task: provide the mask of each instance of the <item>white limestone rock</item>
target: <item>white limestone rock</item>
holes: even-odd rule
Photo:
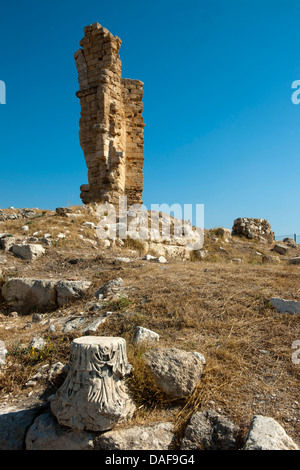
[[[8,305],[27,314],[31,310],[38,309],[41,311],[55,308],[57,295],[55,287],[57,281],[53,280],[48,280],[25,278],[10,278],[2,287],[1,292],[2,296]]]
[[[153,377],[158,387],[162,389],[167,395],[173,398],[178,398],[188,396],[193,392],[199,381],[203,372],[203,364],[200,358],[196,356],[193,352],[187,352],[173,347],[171,348],[154,348],[144,354],[145,363]]]
[[[92,282],[79,280],[77,281],[62,280],[57,282],[56,286],[57,298],[57,304],[61,306],[77,299],[81,298],[84,293],[88,290]]]
[[[140,346],[141,345],[146,346],[150,345],[159,341],[159,335],[153,331],[150,330],[146,328],[140,326],[136,326],[133,340],[133,344],[136,346]]]
[[[5,341],[0,340],[0,367],[5,364],[7,352],[6,346],[4,342]]]
[[[125,429],[112,431],[107,432],[96,438],[94,442],[95,446],[95,450],[126,450],[124,451],[139,450],[145,451],[148,450],[167,450],[171,449],[175,440],[173,425],[174,424],[167,422],[157,424],[148,426],[137,426]]]
[[[105,284],[99,289],[96,291],[95,296],[98,298],[106,297],[122,292],[124,289],[124,282],[122,278],[117,278],[110,281]]]
[[[10,251],[18,257],[24,260],[29,260],[31,261],[45,254],[45,249],[42,245],[36,244],[17,244],[11,246]]]
[[[51,409],[60,424],[78,430],[103,431],[111,429],[117,424],[131,418],[135,410],[135,406],[128,394],[123,378],[131,372],[132,366],[128,363],[126,351],[126,342],[123,338],[115,337],[83,336],[72,341],[68,374],[66,379],[54,398],[51,402]]]
[[[282,426],[277,421],[272,418],[259,415],[255,415],[252,420],[246,440],[242,450],[299,450],[298,446],[294,442],[286,433]]]

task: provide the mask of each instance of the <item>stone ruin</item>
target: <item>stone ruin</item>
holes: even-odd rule
[[[106,202],[116,205],[119,200],[119,196],[126,196],[129,205],[142,203],[144,150],[143,123],[142,111],[143,83],[139,80],[125,79],[121,77],[121,61],[118,53],[122,42],[119,37],[113,35],[97,22],[84,28],[84,37],[80,42],[81,47],[74,55],[78,72],[79,90],[75,95],[80,98],[81,112],[79,137],[88,170],[88,183],[81,186],[81,198],[84,204],[95,202]]]
[[[130,373],[132,366],[128,363],[126,351],[126,342],[123,338],[113,337],[84,336],[73,340],[71,344],[70,365],[68,374],[65,381],[50,404],[52,411],[61,425],[80,430],[104,431],[112,428],[117,424],[132,417],[136,407],[126,392],[126,386],[123,378]]]
[[[235,235],[245,237],[249,239],[256,239],[262,242],[272,243],[274,240],[274,232],[272,231],[270,223],[266,219],[256,218],[239,218],[234,221],[232,229],[232,235]]]

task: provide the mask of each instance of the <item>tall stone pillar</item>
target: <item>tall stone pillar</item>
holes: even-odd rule
[[[84,28],[85,35],[80,44],[81,48],[74,55],[77,69],[80,89],[76,95],[80,98],[81,112],[79,137],[88,170],[88,184],[81,185],[81,198],[83,203],[98,202],[106,202],[117,204],[120,196],[127,196],[128,205],[135,204],[142,204],[144,152],[143,122],[142,111],[143,84],[140,80],[122,79],[121,74],[121,63],[119,55],[121,40],[99,24],[95,23]]]

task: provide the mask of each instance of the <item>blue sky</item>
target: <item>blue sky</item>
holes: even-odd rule
[[[78,88],[77,73],[73,56],[83,35],[83,27],[96,21],[121,38],[122,77],[143,80],[144,84],[145,157],[144,172],[144,204],[150,209],[152,204],[205,204],[205,228],[221,226],[231,228],[236,217],[261,217],[269,220],[276,235],[300,233],[299,207],[300,203],[299,179],[300,167],[300,106],[292,103],[292,82],[300,79],[300,39],[299,28],[300,0],[160,0],[144,1],[60,0],[44,1],[2,0],[0,7],[0,79],[6,83],[6,105],[0,105],[0,207],[35,207],[50,209],[60,206],[81,204],[79,186],[87,181],[87,171],[79,140],[80,101],[75,95]]]

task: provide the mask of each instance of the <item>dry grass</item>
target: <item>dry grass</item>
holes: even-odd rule
[[[17,260],[10,255],[6,275],[87,279],[93,282],[91,293],[110,279],[122,276],[128,288],[127,298],[107,305],[107,309],[115,312],[98,331],[97,335],[118,335],[126,338],[129,361],[135,368],[126,382],[138,406],[135,422],[172,419],[180,435],[190,416],[197,410],[212,408],[224,412],[243,429],[255,414],[271,416],[278,420],[299,445],[300,426],[299,393],[300,368],[292,360],[292,343],[300,338],[300,321],[298,315],[280,314],[268,307],[264,300],[274,296],[300,301],[299,266],[290,265],[283,261],[279,264],[263,265],[257,252],[269,253],[269,246],[240,240],[227,244],[220,239],[215,242],[213,233],[205,238],[205,248],[210,252],[206,260],[191,262],[173,262],[163,265],[140,260],[139,248],[129,242],[123,249],[103,250],[79,239],[82,221],[55,217],[41,218],[32,222],[32,233],[42,228],[45,233],[61,222],[61,226],[70,231],[70,236],[50,248],[43,259],[30,263]],[[198,351],[205,356],[207,363],[197,388],[191,396],[178,402],[170,402],[157,388],[143,363],[143,352],[132,345],[134,327],[140,325],[159,333],[161,346],[174,346],[189,351]],[[23,329],[29,318],[10,319],[3,314],[0,318],[0,336],[9,346],[9,365],[1,376],[0,397],[28,393],[24,385],[37,367],[46,362],[67,362],[71,336],[57,334],[49,337],[50,347],[44,357],[34,359],[24,352],[34,334],[43,334],[43,328],[38,324],[33,324],[31,329]],[[88,297],[61,311],[63,315],[85,310]],[[20,221],[10,221],[4,229],[18,234]],[[129,264],[114,263],[115,256],[131,256],[134,261]],[[23,353],[11,354],[18,342],[23,344]],[[94,240],[93,231],[85,230],[85,237]],[[229,261],[234,257],[242,258],[244,262],[236,264]],[[69,264],[70,258],[78,258],[77,264]]]

